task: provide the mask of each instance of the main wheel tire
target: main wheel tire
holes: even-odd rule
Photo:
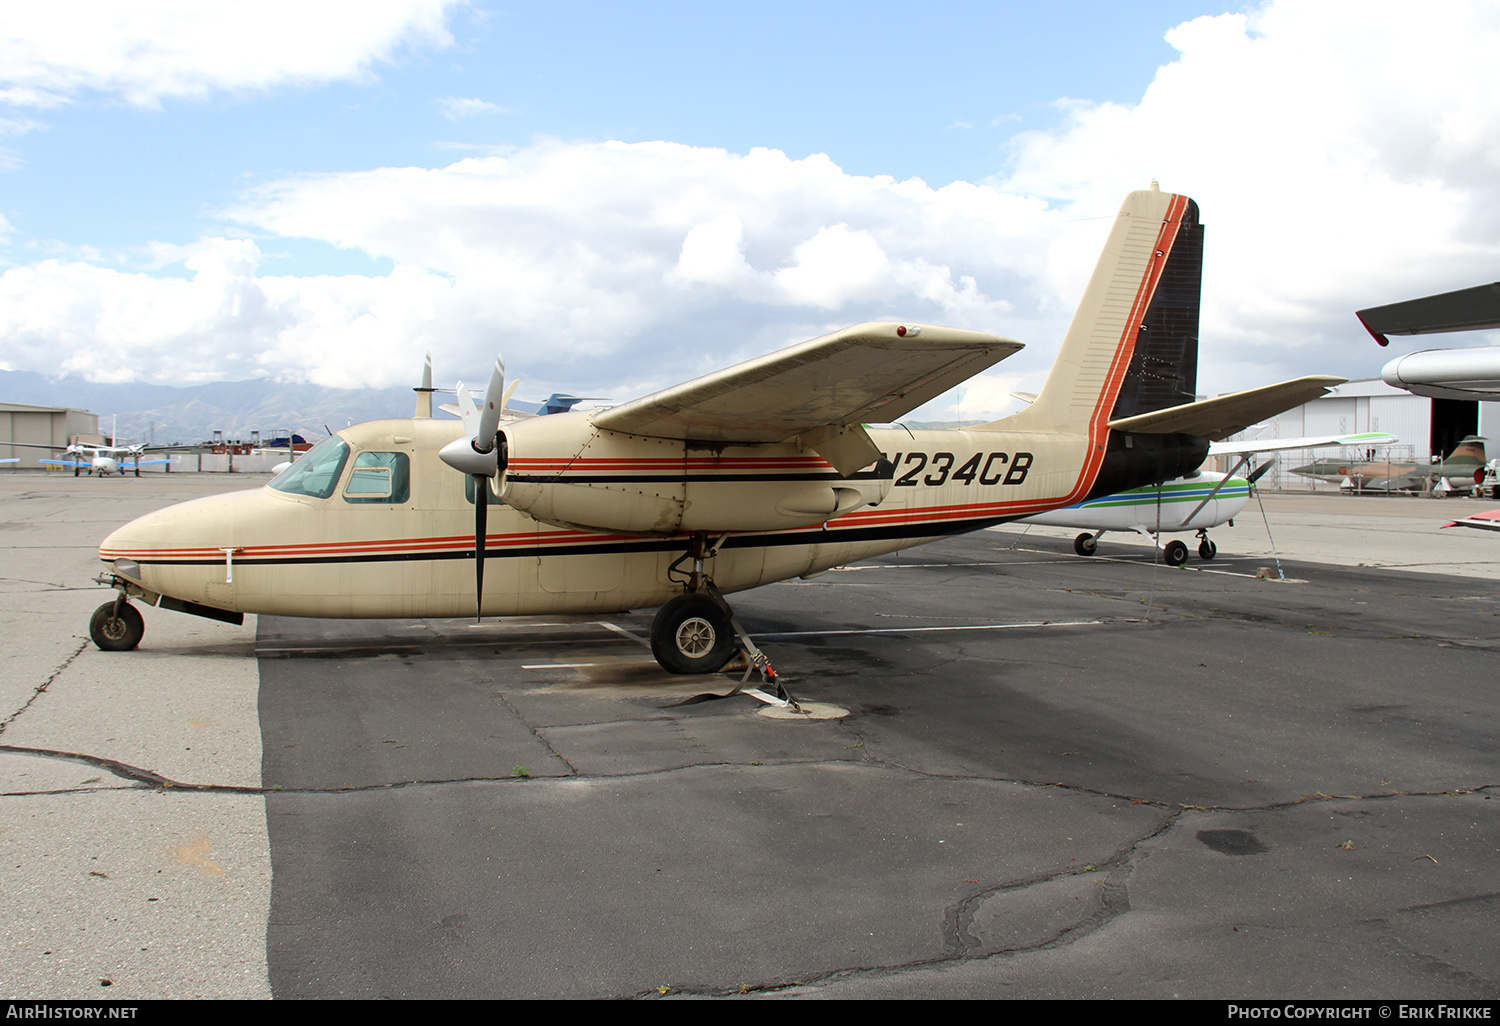
[[[1075,538],[1074,545],[1075,552],[1081,556],[1093,556],[1097,550],[1097,537],[1087,532],[1079,535]]]
[[[700,674],[717,672],[729,661],[735,647],[735,636],[727,613],[708,596],[694,593],[678,596],[661,607],[653,621],[651,632],[651,645],[653,654],[660,665],[669,672],[679,674]]]
[[[1200,543],[1198,550],[1200,558],[1205,561],[1210,561],[1215,558],[1217,551],[1216,544],[1209,539],[1205,538]]]
[[[1180,540],[1174,539],[1166,544],[1163,550],[1163,558],[1166,563],[1175,566],[1182,566],[1187,560],[1188,554],[1187,545]]]
[[[135,649],[142,639],[144,632],[144,622],[138,610],[128,603],[123,604],[116,616],[114,600],[99,606],[90,619],[90,636],[98,648],[107,651],[125,651]]]

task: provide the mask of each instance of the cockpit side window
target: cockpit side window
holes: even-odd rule
[[[347,503],[405,504],[410,500],[409,458],[405,452],[384,452],[371,451],[358,454],[343,496]]]
[[[336,436],[332,436],[314,446],[269,482],[269,487],[286,493],[324,499],[329,498],[337,485],[350,452],[348,445]]]

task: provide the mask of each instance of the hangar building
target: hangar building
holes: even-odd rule
[[[65,448],[70,441],[82,435],[88,440],[104,441],[98,435],[98,415],[76,409],[0,402],[0,458],[19,457],[20,463],[2,465],[6,467],[39,469],[38,460],[50,457],[45,450],[9,444],[16,442]]]

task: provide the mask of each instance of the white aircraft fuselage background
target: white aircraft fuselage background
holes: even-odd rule
[[[1062,508],[1024,518],[1022,523],[1075,528],[1093,531],[1174,532],[1203,530],[1225,524],[1239,514],[1248,502],[1251,487],[1245,478],[1234,477],[1225,482],[1225,475],[1206,471],[1198,472],[1166,482],[1159,486],[1150,485],[1091,499]],[[1224,482],[1216,494],[1213,490]]]

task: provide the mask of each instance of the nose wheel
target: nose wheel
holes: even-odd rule
[[[145,632],[143,618],[136,608],[124,600],[123,592],[119,597],[98,607],[90,619],[90,637],[98,648],[105,651],[127,651],[137,648]]]

